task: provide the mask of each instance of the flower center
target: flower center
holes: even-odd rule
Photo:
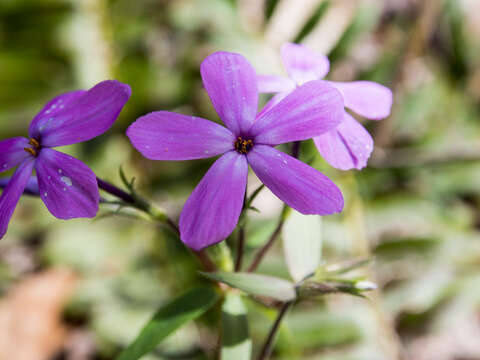
[[[252,149],[254,145],[253,141],[249,139],[245,140],[241,137],[238,137],[234,144],[236,151],[242,154],[246,154]]]
[[[40,144],[36,139],[32,138],[30,138],[29,144],[33,146],[24,148],[25,151],[31,154],[31,155],[35,157],[37,156],[40,149]]]

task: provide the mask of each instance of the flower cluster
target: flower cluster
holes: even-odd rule
[[[290,78],[271,76],[258,76],[249,62],[239,54],[220,52],[212,54],[203,61],[200,69],[203,83],[213,105],[225,127],[206,119],[164,111],[153,112],[137,119],[126,131],[133,146],[145,157],[154,160],[188,160],[220,156],[213,164],[187,200],[180,215],[179,226],[181,240],[192,249],[199,250],[223,240],[232,233],[242,212],[249,166],[266,186],[287,205],[304,214],[326,215],[340,212],[343,207],[343,197],[336,185],[319,171],[276,149],[277,145],[305,140],[313,138],[320,152],[330,164],[340,169],[363,168],[374,146],[370,134],[343,109],[348,108],[367,118],[379,119],[388,115],[392,101],[391,92],[383,86],[368,82],[339,83],[321,80],[329,70],[328,60],[298,45],[288,44],[282,48],[282,58]],[[24,191],[39,194],[49,211],[58,218],[93,217],[97,214],[99,198],[97,179],[94,173],[80,161],[50,148],[85,141],[104,133],[113,123],[130,96],[130,87],[116,81],[105,81],[86,91],[75,91],[58,96],[48,103],[32,122],[29,129],[29,138],[19,137],[0,141],[0,171],[19,166],[8,182],[0,198],[0,236],[4,235],[17,202]],[[274,92],[278,94],[258,113],[258,92]],[[30,175],[35,168],[36,178]]]

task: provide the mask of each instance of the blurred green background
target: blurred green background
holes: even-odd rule
[[[0,0],[0,138],[26,135],[29,122],[48,99],[64,91],[91,86],[104,79],[115,78],[130,85],[134,93],[111,131],[89,142],[64,149],[89,165],[101,177],[120,185],[118,170],[121,165],[129,176],[135,176],[138,191],[177,216],[185,200],[213,160],[180,162],[153,162],[142,158],[130,145],[124,133],[127,126],[139,116],[154,110],[170,110],[218,120],[200,81],[199,65],[204,57],[216,50],[240,52],[262,73],[283,74],[278,49],[286,41],[301,42],[329,56],[332,66],[328,79],[343,81],[362,79],[380,82],[395,91],[392,115],[384,121],[364,123],[374,138],[376,149],[366,170],[346,172],[335,171],[320,158],[310,141],[302,144],[301,157],[336,181],[347,199],[343,214],[323,218],[323,262],[328,264],[356,258],[374,258],[366,274],[381,287],[365,299],[336,295],[301,304],[293,309],[282,326],[273,359],[372,360],[408,359],[421,360],[480,360],[480,25],[480,1],[474,0],[99,0]],[[127,213],[110,216],[115,207],[102,206],[101,217],[95,221],[79,220],[64,222],[52,217],[39,199],[22,197],[5,238],[0,243],[0,359],[32,360],[55,359],[112,359],[133,338],[158,305],[199,281],[195,262],[180,244],[152,225],[129,218]],[[183,328],[144,359],[213,359],[218,339],[213,329],[220,320],[218,307],[196,324]],[[265,242],[282,206],[267,190],[253,204],[262,212],[253,215],[248,230],[248,255]],[[254,347],[261,344],[276,312],[247,301]],[[259,270],[265,273],[287,276],[280,241]],[[259,181],[252,176],[249,183],[252,190]]]

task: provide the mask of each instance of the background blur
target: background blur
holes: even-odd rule
[[[420,360],[480,360],[480,20],[479,0],[162,0],[0,0],[0,138],[25,135],[30,121],[48,99],[64,91],[91,86],[104,79],[115,78],[132,86],[133,95],[110,132],[92,141],[65,149],[89,165],[99,176],[119,184],[118,168],[122,165],[129,176],[136,176],[138,190],[175,215],[213,160],[181,162],[154,162],[143,159],[130,145],[124,133],[127,126],[139,116],[154,110],[170,110],[218,119],[200,82],[199,65],[203,58],[215,50],[238,51],[248,58],[261,74],[283,74],[278,49],[285,41],[297,41],[328,55],[333,65],[328,79],[344,81],[363,79],[380,82],[395,91],[393,113],[387,120],[365,123],[375,140],[376,151],[364,171],[339,172],[326,165],[309,141],[303,144],[301,157],[335,180],[346,196],[346,207],[342,215],[323,218],[323,262],[330,263],[357,258],[374,257],[367,274],[382,289],[363,300],[346,295],[332,296],[295,306],[282,328],[273,359],[371,360],[409,359]],[[158,305],[199,281],[194,262],[182,247],[153,226],[122,216],[108,216],[114,208],[103,207],[101,219],[63,222],[52,217],[39,199],[24,197],[18,206],[5,239],[0,242],[0,360],[111,359],[133,338]],[[144,359],[210,359],[218,338],[208,328],[219,320],[214,310],[200,324],[188,326],[162,344],[156,353]],[[250,250],[262,245],[271,231],[281,206],[266,190],[254,205],[262,211],[253,215],[248,232]],[[247,301],[254,345],[260,344],[276,312]],[[280,241],[261,267],[261,272],[287,276]]]

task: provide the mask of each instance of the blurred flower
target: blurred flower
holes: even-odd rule
[[[20,197],[26,188],[33,185],[31,175],[35,168],[38,181],[38,193],[50,212],[57,218],[66,219],[81,217],[94,217],[98,211],[99,193],[95,174],[82,162],[68,155],[50,148],[67,145],[89,140],[107,131],[116,119],[131,93],[130,87],[115,80],[101,82],[88,91],[81,90],[65,93],[48,102],[32,121],[29,128],[29,139],[22,137],[12,138],[0,141],[0,171],[6,171],[18,165],[17,169],[6,186],[0,198],[0,239],[6,233],[9,221]]]
[[[278,93],[268,102],[263,111],[268,111],[277,104],[292,91],[306,82],[323,78],[329,72],[329,62],[326,56],[314,53],[304,46],[287,42],[281,49],[281,57],[289,77],[263,75],[257,76],[259,93]],[[343,121],[334,129],[314,138],[314,142],[320,153],[330,165],[342,170],[348,170],[353,168],[360,169],[365,167],[373,149],[373,140],[364,127],[345,111]],[[337,82],[329,81],[330,84],[339,90],[343,97],[344,105],[359,115],[372,120],[379,120],[389,116],[393,99],[392,92],[384,86],[370,81]]]
[[[291,207],[305,214],[330,214],[341,211],[343,207],[343,198],[339,189],[323,174],[296,159],[277,150],[273,146],[288,142],[304,140],[324,133],[336,127],[343,117],[343,107],[340,93],[325,81],[312,81],[296,89],[272,109],[257,116],[258,95],[255,70],[242,55],[220,52],[208,56],[201,65],[201,73],[204,85],[217,112],[227,128],[201,118],[162,111],[148,114],[140,118],[128,128],[127,134],[135,148],[148,158],[155,160],[188,160],[222,155],[212,166],[187,200],[180,216],[181,240],[191,248],[198,250],[221,241],[231,234],[238,221],[242,208],[247,181],[248,165],[250,165],[262,182],[276,195]]]

